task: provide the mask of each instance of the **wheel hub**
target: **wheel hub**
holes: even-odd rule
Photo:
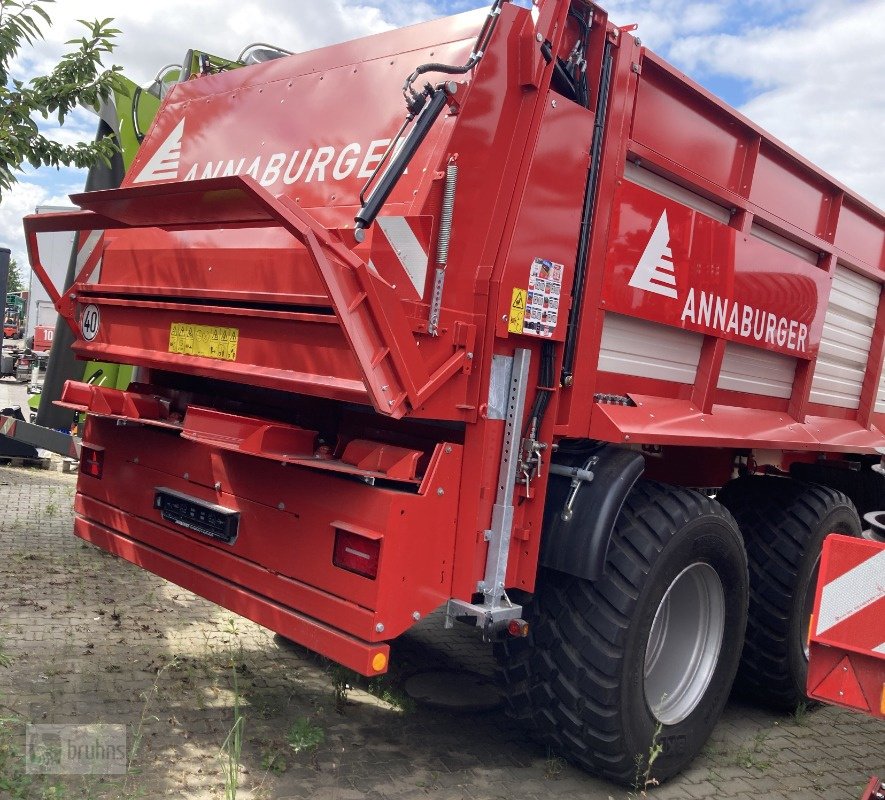
[[[725,624],[725,598],[721,580],[713,567],[706,563],[698,562],[685,568],[672,582],[663,596],[652,623],[645,654],[644,673],[645,699],[654,717],[662,724],[673,725],[687,718],[702,699],[715,672],[723,639]]]

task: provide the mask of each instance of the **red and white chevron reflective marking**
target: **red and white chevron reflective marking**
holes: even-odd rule
[[[428,217],[378,216],[373,234],[370,265],[388,282],[397,286],[401,296],[405,298],[418,299],[424,296],[428,270],[432,219]]]
[[[98,282],[100,278],[102,254],[103,250],[102,246],[103,230],[96,230],[88,231],[84,230],[78,233],[77,247],[78,249],[74,275],[78,277],[83,269],[91,270],[87,273],[87,282],[93,284]]]
[[[822,644],[880,658],[885,657],[885,545],[867,540],[841,536],[829,536],[825,542],[818,583],[819,589],[815,610],[813,639]]]

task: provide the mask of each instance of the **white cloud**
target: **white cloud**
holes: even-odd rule
[[[48,70],[64,50],[66,40],[83,35],[83,28],[75,20],[111,17],[121,32],[113,58],[134,81],[144,84],[150,82],[160,67],[168,63],[181,63],[187,50],[194,48],[233,58],[249,43],[258,41],[271,43],[290,50],[300,51],[412,23],[438,15],[430,3],[396,0],[374,3],[357,3],[346,0],[330,0],[320,3],[309,0],[264,0],[260,3],[237,0],[157,0],[122,4],[117,0],[66,0],[50,10],[55,24],[45,31],[46,39],[17,64],[22,71]]]
[[[23,177],[9,191],[4,191],[0,211],[0,245],[9,247],[22,270],[22,274],[28,277],[29,265],[22,222],[24,216],[35,213],[38,206],[70,207],[69,194],[82,191],[84,178],[78,170],[64,169],[56,171],[45,168],[40,172],[40,182],[36,180],[32,174]],[[53,180],[46,180],[50,175]]]
[[[757,93],[741,109],[748,117],[862,195],[885,208],[885,174],[881,131],[885,130],[885,4],[879,0],[843,4],[835,15],[831,4],[816,0],[787,26],[749,28],[741,33],[686,37],[672,45],[670,53],[688,72],[699,69],[749,81]]]
[[[0,212],[0,243],[10,248],[12,252],[12,256],[18,263],[24,276],[29,272],[29,262],[27,256],[22,225],[22,217],[34,212],[35,208],[47,199],[48,194],[44,188],[34,183],[26,181],[20,181],[10,191],[4,191],[2,205]]]
[[[122,4],[117,0],[66,0],[49,9],[54,24],[44,30],[45,38],[32,48],[24,48],[10,70],[14,78],[25,79],[49,72],[68,48],[66,41],[83,35],[84,29],[76,20],[112,17],[122,33],[117,39],[117,48],[107,62],[121,65],[126,75],[142,85],[150,83],[161,66],[181,62],[190,47],[227,57],[236,57],[247,44],[258,41],[267,42],[290,50],[301,51],[408,24],[440,15],[430,3],[392,0],[376,3],[357,3],[350,0],[332,0],[320,3],[309,0],[264,0],[260,3],[237,0],[155,0]],[[0,212],[0,244],[11,247],[15,258],[25,269],[27,264],[21,218],[43,204],[68,204],[66,193],[82,191],[85,171],[42,169],[38,180],[26,175],[12,190],[4,192]],[[55,119],[37,119],[43,133],[65,144],[94,139],[97,119],[87,111],[77,110],[60,127]]]
[[[603,4],[612,22],[617,25],[627,25],[637,23],[639,27],[635,34],[645,44],[664,55],[670,43],[690,34],[702,34],[714,30],[724,22],[729,25],[730,0],[710,0],[706,2],[688,2],[680,4],[677,12],[671,0],[611,0]]]
[[[838,15],[825,0],[706,0],[691,0],[674,9],[673,0],[610,0],[604,4],[616,25],[638,22],[640,39],[689,74],[713,79],[720,75],[749,88],[749,99],[740,110],[776,136],[879,205],[885,207],[885,173],[881,133],[885,128],[885,0],[861,0],[840,6]],[[66,0],[51,9],[56,24],[47,31],[47,39],[17,63],[22,76],[49,69],[64,49],[64,40],[81,35],[76,18],[114,17],[122,32],[113,60],[140,83],[148,83],[161,65],[181,61],[187,48],[195,47],[226,56],[236,56],[247,42],[264,41],[299,51],[438,16],[441,4],[436,0],[330,0],[320,3],[309,0],[166,0],[123,4],[116,0]],[[4,196],[0,217],[0,234],[21,254],[20,222],[6,223],[16,214],[27,213],[50,196],[80,189],[83,178],[73,171],[46,171]],[[93,138],[94,117],[79,111],[64,128],[45,128],[65,142]],[[486,0],[450,0],[449,7],[459,10],[485,5]]]

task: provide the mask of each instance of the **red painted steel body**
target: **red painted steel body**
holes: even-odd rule
[[[121,189],[77,195],[81,213],[33,216],[25,220],[32,264],[43,280],[36,234],[50,230],[105,231],[100,258],[88,259],[71,290],[53,296],[76,332],[78,356],[139,366],[141,385],[120,396],[69,386],[64,402],[91,413],[83,441],[106,449],[103,478],[80,477],[76,533],[370,675],[387,668],[381,644],[451,597],[469,601],[483,575],[505,423],[489,413],[493,358],[528,348],[534,388],[543,342],[554,342],[557,375],[570,312],[579,331],[573,377],[557,388],[537,438],[550,445],[565,436],[641,445],[702,449],[711,472],[728,473],[736,455],[760,448],[777,451],[785,461],[803,454],[869,453],[884,441],[877,405],[885,318],[881,306],[857,409],[823,406],[808,399],[836,265],[881,283],[885,266],[885,221],[882,214],[670,67],[594,9],[587,58],[591,100],[586,108],[551,89],[551,69],[537,43],[548,40],[552,54],[569,54],[575,34],[567,3],[546,0],[532,12],[506,3],[482,62],[463,78],[361,244],[353,236],[359,191],[404,118],[400,81],[419,62],[464,63],[484,17],[471,13],[179,84],[170,92]],[[693,383],[606,371],[599,354],[608,315],[696,333],[703,339]],[[728,343],[738,343],[796,360],[790,396],[770,396],[718,386]],[[532,591],[535,583],[547,476],[518,487],[506,586]],[[581,311],[570,300],[602,64],[607,50],[614,59]],[[241,512],[241,528],[234,545],[218,542],[165,521],[152,503],[157,486]],[[446,169],[453,162],[460,169],[438,336],[427,334]],[[548,338],[511,330],[514,290],[531,290],[530,271],[537,258],[554,265],[539,319],[550,326]],[[338,528],[382,539],[379,575],[371,580],[333,566],[331,548]],[[660,251],[671,251],[673,284],[651,263],[644,289],[632,284],[662,220]],[[596,396],[629,394],[636,406],[607,405]],[[653,176],[657,190],[630,178],[632,169]]]

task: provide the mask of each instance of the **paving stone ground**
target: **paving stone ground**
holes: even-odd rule
[[[618,799],[635,796],[573,768],[533,741],[496,711],[455,715],[409,702],[400,687],[410,675],[429,668],[459,670],[467,681],[490,671],[490,655],[469,630],[442,631],[439,616],[429,618],[394,649],[395,673],[370,688],[349,688],[341,697],[342,675],[304,651],[281,642],[269,632],[71,536],[74,477],[55,472],[0,468],[0,662],[9,664],[0,668],[0,798],[225,798],[225,759],[238,701],[243,716],[237,797],[247,800],[314,798],[321,800],[373,800],[428,797],[449,800],[584,798]],[[856,799],[871,772],[885,775],[885,724],[845,711],[822,707],[795,716],[780,716],[733,701],[704,752],[686,773],[652,793],[656,799],[697,798]],[[115,723],[127,726],[130,773],[112,777],[29,776],[23,774],[24,725],[28,723]]]

